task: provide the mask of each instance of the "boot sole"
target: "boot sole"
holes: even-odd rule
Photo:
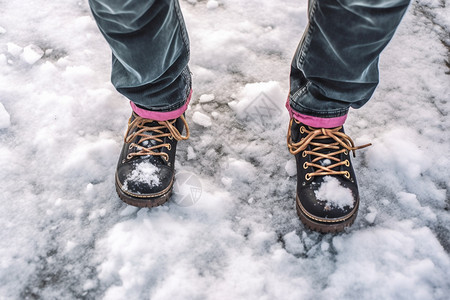
[[[143,208],[146,207],[150,208],[162,205],[169,200],[172,193],[173,185],[173,179],[170,186],[161,194],[157,195],[153,197],[152,196],[142,197],[134,197],[124,192],[120,187],[116,179],[115,183],[116,191],[120,199],[127,204],[137,207]]]
[[[353,213],[348,217],[345,220],[334,223],[326,223],[314,220],[305,215],[300,206],[300,202],[298,196],[296,198],[296,207],[297,213],[300,219],[305,226],[310,229],[322,233],[336,233],[344,231],[348,227],[352,225],[356,219],[359,206],[359,201],[358,201]]]

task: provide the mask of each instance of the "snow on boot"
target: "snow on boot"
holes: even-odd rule
[[[160,205],[166,202],[169,198],[171,194],[174,180],[174,170],[177,141],[189,139],[189,128],[183,115],[176,119],[165,121],[158,121],[142,118],[133,112],[128,123],[128,129],[125,135],[123,148],[119,158],[115,179],[116,190],[119,196],[125,203],[139,207],[152,207]],[[184,126],[186,129],[186,136],[182,135]]]
[[[310,229],[324,233],[343,231],[345,227],[352,225],[356,217],[359,205],[359,196],[356,178],[350,159],[349,152],[369,146],[371,144],[355,147],[351,138],[345,134],[342,126],[334,128],[315,128],[307,126],[292,118],[290,122],[287,138],[288,147],[290,152],[295,155],[297,167],[297,181],[296,208],[301,221]]]

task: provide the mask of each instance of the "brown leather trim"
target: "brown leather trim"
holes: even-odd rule
[[[167,193],[170,191],[173,185],[174,177],[172,177],[171,181],[168,187],[162,191],[157,193],[146,195],[137,194],[131,193],[123,189],[123,185],[119,182],[117,173],[116,172],[115,177],[116,184],[123,193],[128,195],[132,197],[144,199],[149,199],[153,198],[158,197]]]
[[[297,205],[298,205],[304,215],[305,215],[309,218],[316,221],[326,223],[336,223],[345,221],[352,217],[357,211],[359,206],[357,202],[357,204],[351,212],[347,215],[341,218],[336,218],[330,219],[320,218],[312,215],[308,212],[306,210],[302,205],[297,194],[296,199]]]

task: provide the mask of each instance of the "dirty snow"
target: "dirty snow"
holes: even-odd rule
[[[288,91],[289,65],[307,22],[307,1],[289,0],[279,1],[197,0],[181,1],[191,40],[191,65],[196,100],[202,95],[214,94],[214,101],[192,101],[186,115],[192,130],[190,140],[178,143],[177,170],[195,173],[201,180],[203,188],[201,199],[190,207],[181,207],[172,201],[156,209],[137,209],[121,202],[114,190],[114,173],[130,111],[129,103],[116,93],[110,82],[110,51],[93,21],[86,1],[63,0],[50,2],[38,1],[2,1],[2,17],[0,21],[0,102],[2,106],[0,137],[0,176],[2,183],[0,198],[0,299],[190,299],[446,299],[450,292],[449,137],[450,88],[448,70],[450,6],[439,0],[418,0],[412,4],[394,38],[380,59],[381,82],[372,100],[363,109],[350,111],[345,130],[358,146],[372,141],[373,146],[359,151],[353,162],[358,178],[361,200],[360,210],[354,225],[343,233],[322,235],[305,229],[296,215],[294,161],[285,146],[288,118],[284,105]],[[196,125],[192,120],[195,111],[212,118],[211,127]],[[31,65],[23,60],[27,45],[34,45],[44,52],[35,49]]]

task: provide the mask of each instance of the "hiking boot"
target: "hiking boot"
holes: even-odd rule
[[[116,191],[121,199],[128,204],[139,207],[152,207],[160,205],[166,202],[169,198],[171,194],[174,180],[174,170],[177,141],[189,139],[189,128],[183,115],[176,119],[165,121],[158,121],[142,118],[133,112],[128,123],[128,129],[125,135],[123,148],[120,155],[115,178]],[[186,129],[186,136],[182,135],[184,126]]]
[[[359,205],[359,196],[356,178],[350,159],[349,153],[368,146],[371,144],[355,147],[351,138],[345,134],[342,126],[334,128],[314,128],[303,124],[292,117],[290,123],[287,138],[288,147],[290,152],[295,155],[297,167],[297,179],[296,208],[301,221],[310,229],[324,233],[339,232],[352,225],[356,217]]]

